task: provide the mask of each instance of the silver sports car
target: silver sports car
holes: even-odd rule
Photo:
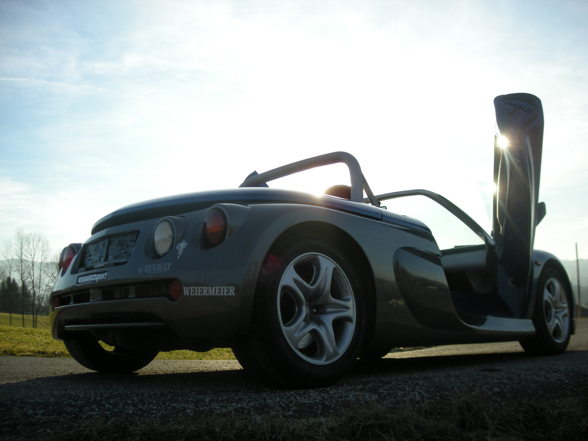
[[[574,328],[571,285],[559,260],[549,253],[533,250],[535,229],[546,213],[545,204],[538,202],[544,116],[539,98],[521,93],[496,97],[494,104],[501,138],[509,143],[495,142],[493,229],[490,234],[452,202],[428,190],[398,191],[377,195],[372,192],[355,157],[345,152],[334,152],[290,164],[259,174],[253,171],[237,189],[194,193],[143,202],[117,210],[96,222],[87,243],[69,245],[60,253],[60,273],[51,297],[53,336],[64,341],[71,355],[81,364],[96,371],[129,372],[145,367],[160,351],[182,349],[205,351],[215,347],[229,347],[246,370],[272,384],[289,387],[309,387],[329,384],[341,377],[357,360],[381,357],[395,347],[515,340],[530,354],[555,354],[565,351]],[[428,226],[419,220],[386,210],[383,201],[420,195],[436,202],[479,238],[479,244],[440,249]],[[291,174],[340,162],[348,167],[350,185],[333,185],[321,196],[267,187],[268,182]]]

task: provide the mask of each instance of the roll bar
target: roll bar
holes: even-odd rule
[[[244,180],[240,187],[256,187],[267,186],[267,182],[310,169],[337,163],[344,163],[349,169],[351,185],[351,200],[357,202],[363,202],[363,191],[367,195],[367,199],[373,206],[380,206],[379,202],[374,195],[369,186],[362,172],[358,161],[354,156],[346,152],[338,151],[317,156],[295,162],[261,173],[253,172]]]

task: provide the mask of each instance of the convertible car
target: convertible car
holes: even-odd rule
[[[497,189],[493,201],[493,229],[490,235],[462,210],[440,195],[426,190],[398,191],[377,195],[372,192],[355,157],[341,151],[306,159],[262,173],[252,172],[237,189],[194,193],[148,201],[122,208],[97,221],[87,242],[66,246],[59,257],[59,276],[51,296],[53,337],[63,340],[71,355],[81,364],[95,371],[130,372],[146,366],[159,352],[180,349],[203,351],[216,347],[230,347],[245,370],[273,384],[288,387],[310,387],[330,384],[342,376],[357,360],[381,357],[396,347],[503,341],[517,341],[530,354],[556,354],[565,351],[574,328],[572,292],[567,274],[557,258],[546,252],[533,250],[535,229],[546,213],[545,204],[538,202],[544,116],[539,98],[521,93],[499,96],[494,101],[499,132],[494,143],[494,178]],[[480,244],[440,249],[428,226],[419,220],[386,210],[381,202],[420,195],[440,205],[480,239]],[[321,196],[267,187],[269,182],[294,173],[341,162],[349,168],[349,185],[333,185]]]

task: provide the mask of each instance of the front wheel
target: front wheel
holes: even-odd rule
[[[533,320],[536,331],[534,336],[520,341],[521,346],[528,353],[538,355],[545,355],[562,353],[566,350],[571,336],[572,326],[572,298],[561,272],[553,268],[547,268],[543,272],[539,280],[537,296]]]
[[[309,387],[327,385],[337,380],[351,365],[357,357],[365,326],[365,308],[359,278],[343,252],[317,237],[307,237],[283,241],[269,253],[265,261],[257,293],[252,329],[248,336],[234,348],[235,356],[247,370],[275,384],[290,387]]]
[[[68,338],[64,339],[64,343],[69,352],[76,361],[87,368],[93,370],[100,372],[121,373],[129,373],[140,369],[144,367],[152,361],[158,353],[157,349],[149,348],[136,348],[125,346],[114,346],[110,347],[101,342],[90,333],[77,333]]]

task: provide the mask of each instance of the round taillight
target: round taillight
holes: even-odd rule
[[[70,244],[61,251],[58,264],[58,268],[62,273],[62,274],[66,272],[78,251],[79,247],[73,244]]]
[[[170,221],[166,220],[162,220],[157,226],[154,231],[153,235],[154,245],[154,249],[157,255],[160,257],[166,254],[171,248],[173,244],[174,240],[174,230],[172,225]]]
[[[183,294],[183,287],[182,285],[179,281],[175,280],[169,283],[168,290],[168,294],[170,299],[176,301],[180,299],[180,298]]]
[[[209,246],[215,246],[221,243],[226,238],[227,230],[227,219],[224,211],[218,208],[214,208],[209,210],[204,219],[203,232],[204,241]]]

